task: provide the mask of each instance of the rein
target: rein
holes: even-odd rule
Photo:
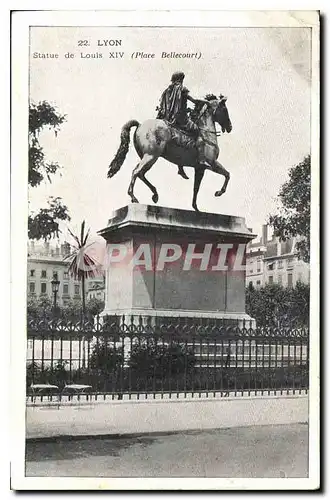
[[[219,131],[214,131],[216,132],[207,129],[201,128],[198,129],[201,131],[203,131],[216,135],[216,137],[217,137],[221,136],[221,132]]]
[[[210,133],[216,136],[217,137],[221,136],[221,132],[219,131],[214,131],[203,128],[199,128],[200,131],[204,131],[208,133]],[[204,104],[197,118],[196,122],[198,122],[208,108],[207,104]],[[211,141],[204,139],[203,139],[204,141],[212,145],[214,145]]]

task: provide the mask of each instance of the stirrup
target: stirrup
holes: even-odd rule
[[[213,166],[208,162],[206,161],[208,160],[198,160],[198,164],[203,166],[211,168]]]

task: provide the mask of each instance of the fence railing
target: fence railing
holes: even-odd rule
[[[31,321],[28,325],[27,360],[26,382],[28,398],[35,401],[36,397],[35,386],[41,390],[52,385],[58,397],[71,399],[73,395],[114,399],[179,397],[210,395],[270,394],[274,392],[307,392],[309,375],[309,333],[307,329],[273,328],[258,328],[251,322],[227,322],[209,319],[173,318],[118,317],[112,316],[90,322],[50,321]]]

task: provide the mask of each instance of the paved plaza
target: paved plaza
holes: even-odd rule
[[[308,426],[304,424],[292,424],[290,425],[269,425],[213,430],[191,431],[153,436],[145,435],[138,437],[106,438],[70,440],[62,440],[51,442],[27,442],[26,455],[26,476],[107,477],[190,477],[247,478],[300,478],[307,477],[308,465]]]

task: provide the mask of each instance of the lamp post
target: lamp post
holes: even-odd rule
[[[57,295],[59,290],[60,280],[59,282],[57,273],[54,273],[53,275],[53,279],[51,282],[53,295],[54,299],[53,304],[53,314],[55,318],[57,306]]]

